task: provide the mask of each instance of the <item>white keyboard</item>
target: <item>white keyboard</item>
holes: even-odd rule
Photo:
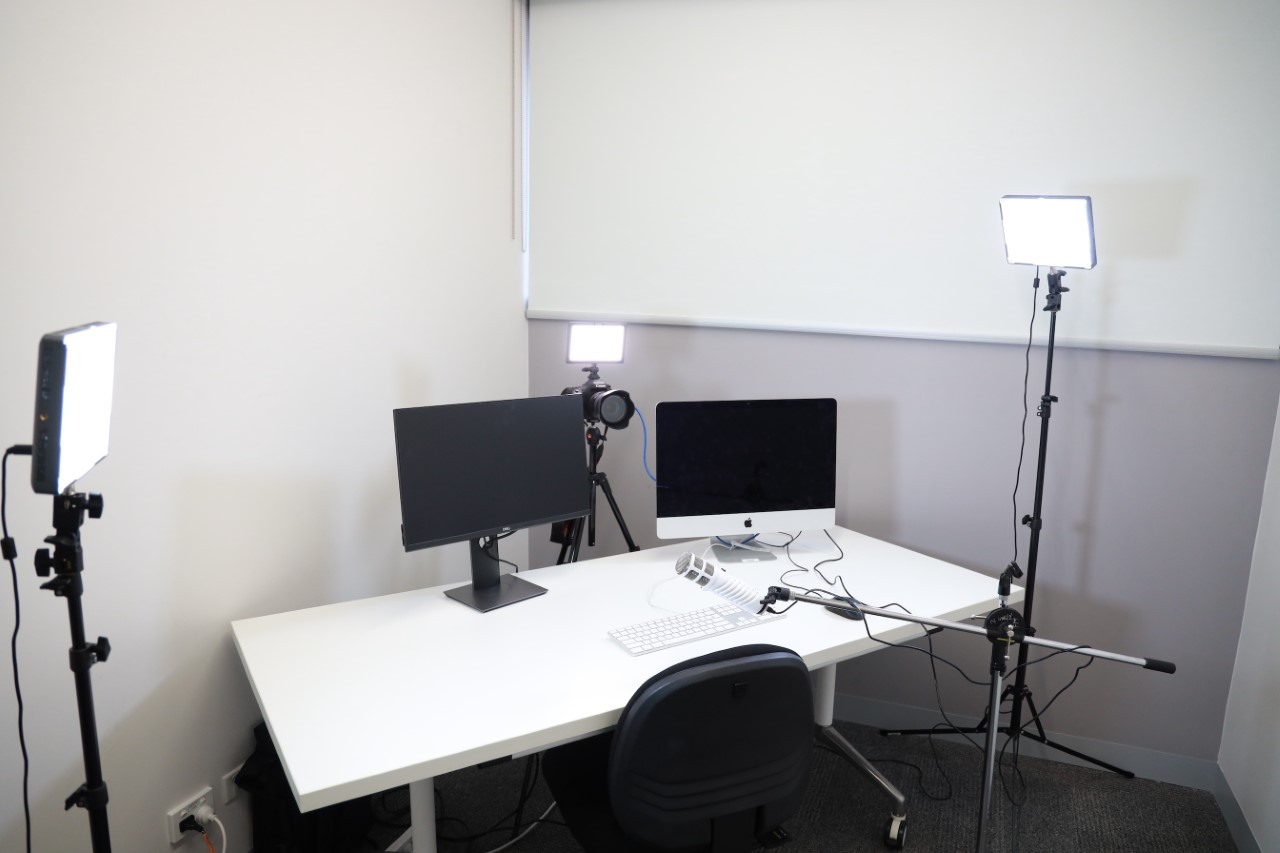
[[[640,623],[609,631],[609,635],[632,655],[640,655],[707,637],[740,629],[782,618],[781,614],[762,613],[757,615],[745,612],[733,604],[727,603]]]

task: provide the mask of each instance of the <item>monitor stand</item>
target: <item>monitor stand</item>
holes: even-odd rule
[[[712,549],[713,559],[720,563],[746,563],[771,561],[776,559],[776,555],[770,551],[754,546],[731,547],[719,543],[712,539]]]
[[[514,603],[539,596],[548,591],[544,588],[511,574],[501,575],[497,552],[497,540],[493,538],[471,540],[470,545],[472,573],[472,585],[446,589],[445,595],[478,611],[487,612]]]

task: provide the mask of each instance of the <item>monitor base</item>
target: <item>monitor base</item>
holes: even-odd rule
[[[778,558],[772,552],[754,547],[738,547],[734,548],[716,544],[711,549],[715,560],[720,563],[743,563],[772,561]]]
[[[547,589],[511,574],[501,575],[498,584],[482,588],[471,585],[453,588],[445,591],[445,595],[478,611],[486,612],[521,601],[536,597],[546,593]]]

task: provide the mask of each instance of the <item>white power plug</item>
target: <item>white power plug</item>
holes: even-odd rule
[[[222,834],[222,853],[227,853],[229,845],[225,827],[222,822],[217,816],[215,810],[207,803],[203,803],[195,810],[194,815],[197,821],[206,827],[210,824],[216,824]]]

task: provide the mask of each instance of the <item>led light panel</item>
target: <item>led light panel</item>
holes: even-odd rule
[[[113,323],[93,323],[44,335],[39,347],[33,442],[32,487],[37,493],[58,494],[68,489],[107,455],[112,399],[117,325]]]
[[[1007,259],[1010,264],[1024,264],[1060,268],[1092,269],[1096,264],[1091,198],[1087,196],[1023,196],[1009,195],[1001,198],[1000,205]]]
[[[623,361],[625,333],[625,324],[571,323],[569,329],[569,338],[567,363],[619,363]]]

